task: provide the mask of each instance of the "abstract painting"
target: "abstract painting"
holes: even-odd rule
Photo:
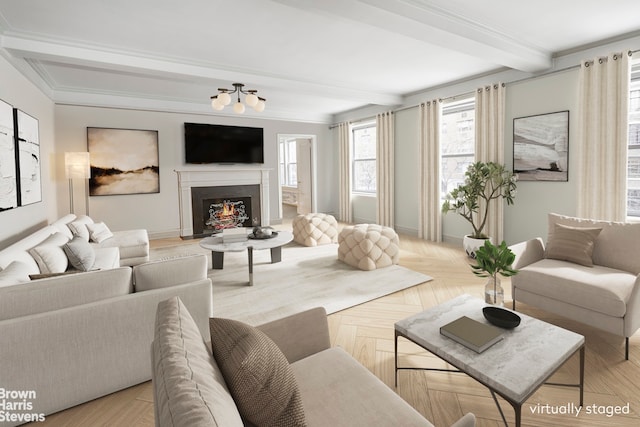
[[[569,124],[569,110],[545,114],[515,118],[513,129],[514,134],[513,139],[514,173],[518,174],[518,181],[568,181],[568,174]]]
[[[159,168],[158,131],[147,130],[118,129],[87,127],[88,150],[90,154],[91,170],[91,177],[89,182],[90,196],[159,193]]]
[[[42,201],[41,178],[41,167],[40,148],[38,120],[20,110],[14,109],[16,116],[18,143],[18,164],[20,180],[19,181],[19,205],[23,206]]]
[[[0,211],[11,209],[18,206],[17,179],[16,159],[15,152],[14,119],[13,107],[5,102],[0,100]]]

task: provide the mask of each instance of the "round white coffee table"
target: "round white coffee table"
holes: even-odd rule
[[[267,239],[248,239],[244,241],[228,243],[224,243],[222,235],[206,237],[200,241],[199,245],[204,248],[212,251],[212,261],[214,269],[222,269],[224,262],[224,252],[241,252],[247,249],[248,257],[249,281],[249,286],[253,286],[253,251],[256,250],[270,249],[271,263],[276,263],[281,261],[281,247],[285,245],[293,240],[293,234],[288,231],[277,231],[277,236]]]

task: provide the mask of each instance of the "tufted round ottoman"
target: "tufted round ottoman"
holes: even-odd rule
[[[361,224],[353,226],[345,226],[338,236],[339,249],[338,247],[338,259],[350,265],[358,268],[362,270],[373,270],[379,268],[390,266],[399,262],[399,239],[397,233],[392,228],[373,224]]]
[[[314,246],[332,243],[336,243],[338,232],[337,221],[332,215],[320,213],[313,213],[304,215],[298,215],[292,222],[294,241],[305,246]]]

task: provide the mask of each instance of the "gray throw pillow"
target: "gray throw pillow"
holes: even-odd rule
[[[545,254],[546,258],[562,260],[590,267],[594,266],[593,265],[592,257],[595,241],[602,229],[600,228],[574,227],[557,224],[556,223],[554,231],[547,243]]]
[[[88,271],[92,269],[95,263],[95,252],[91,245],[80,236],[76,236],[62,247],[71,265],[75,268],[82,271]]]
[[[243,419],[256,426],[290,427],[306,425],[300,392],[292,370],[285,356],[273,341],[258,329],[238,321],[213,317],[210,321],[210,330],[213,354]]]

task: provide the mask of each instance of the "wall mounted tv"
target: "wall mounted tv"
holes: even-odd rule
[[[264,147],[263,128],[191,123],[185,123],[185,145],[186,163],[193,164],[220,163],[264,163]]]

